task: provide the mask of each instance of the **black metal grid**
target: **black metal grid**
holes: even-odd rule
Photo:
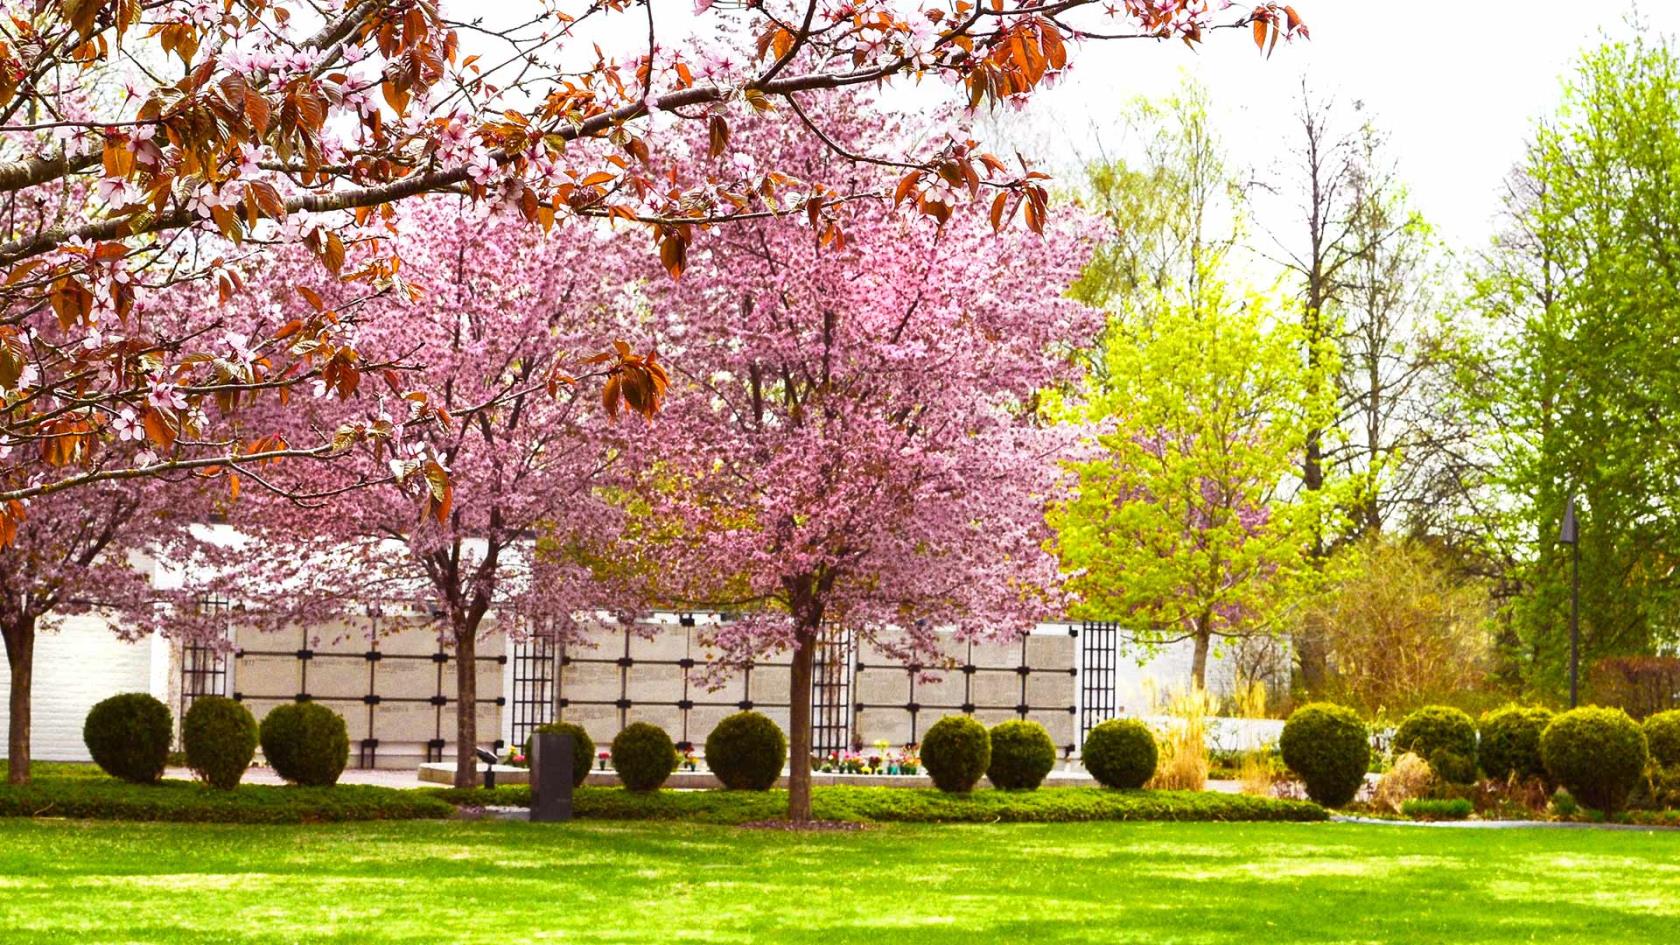
[[[1082,743],[1086,734],[1097,725],[1116,716],[1118,708],[1116,691],[1120,628],[1118,624],[1110,622],[1088,622],[1083,625],[1080,640],[1080,711],[1079,738]]]
[[[856,672],[868,670],[893,670],[907,672],[909,679],[909,695],[906,703],[853,703],[856,714],[871,710],[906,711],[910,717],[910,734],[912,742],[920,742],[920,714],[925,711],[935,711],[941,717],[955,710],[969,716],[985,710],[1014,712],[1019,718],[1026,719],[1031,713],[1065,713],[1071,715],[1078,711],[1074,705],[1034,705],[1029,702],[1028,681],[1032,675],[1077,675],[1078,669],[1035,669],[1028,664],[1027,635],[1020,639],[1019,663],[1015,666],[978,666],[973,661],[973,642],[965,643],[962,660],[950,666],[927,667],[916,664],[904,665],[895,663],[867,664],[860,660],[855,665]],[[928,670],[962,674],[963,680],[963,701],[959,703],[924,703],[917,700],[917,677]],[[975,703],[973,695],[973,680],[977,674],[1017,674],[1020,680],[1018,701],[1014,704]],[[1062,746],[1065,753],[1075,752],[1076,746],[1070,744]],[[1077,631],[1070,630],[1070,635],[1077,635]]]
[[[444,696],[445,686],[454,656],[445,649],[423,654],[386,653],[378,648],[376,624],[374,637],[367,650],[354,652],[326,652],[314,650],[310,645],[310,633],[306,628],[294,631],[298,646],[294,649],[235,649],[235,664],[247,657],[292,657],[299,661],[299,691],[295,693],[273,693],[236,690],[232,696],[237,700],[317,702],[342,705],[341,714],[347,715],[359,705],[366,714],[368,735],[358,743],[358,767],[374,767],[380,745],[375,707],[387,703],[429,704],[434,708],[433,737],[424,743],[427,762],[441,761],[454,727],[453,711],[448,708],[459,700]],[[379,664],[387,660],[431,662],[436,666],[433,694],[410,696],[380,695],[377,688]],[[367,665],[366,691],[353,695],[327,695],[309,691],[309,666],[317,661],[362,661]],[[504,695],[476,698],[476,705],[505,706],[507,701]],[[475,656],[478,664],[506,664],[507,656]],[[498,737],[492,743],[498,752],[505,743]],[[287,634],[276,632],[264,638],[281,639]]]
[[[813,682],[813,753],[819,756],[849,750],[852,740],[851,696],[855,669],[851,632],[837,627],[831,629],[817,646]]]
[[[751,678],[756,664],[749,662],[740,668],[739,699],[728,699],[697,684],[699,676],[708,666],[707,662],[687,657],[676,659],[631,656],[630,647],[633,630],[627,629],[620,633],[622,646],[613,646],[621,655],[576,655],[563,648],[559,654],[559,666],[617,666],[619,693],[616,699],[574,699],[566,693],[563,683],[557,683],[555,704],[559,717],[564,717],[566,708],[580,706],[611,707],[617,710],[617,727],[621,729],[629,722],[629,711],[635,704],[677,709],[681,722],[676,745],[680,751],[692,751],[695,746],[690,730],[690,712],[695,708],[786,709],[790,704],[784,699],[780,701],[752,700]],[[630,695],[630,673],[637,666],[673,667],[682,669],[682,694],[679,700],[631,700]],[[585,653],[600,654],[607,651],[604,646]],[[778,662],[763,665],[787,666]]]
[[[181,656],[180,713],[182,717],[197,697],[207,695],[222,695],[226,694],[227,674],[226,648],[196,640],[183,643]],[[198,606],[202,613],[221,615],[224,636],[229,605],[225,600],[217,598],[200,599]]]
[[[536,728],[554,720],[556,693],[556,669],[559,647],[547,637],[533,637],[513,644],[513,656],[511,737],[513,745],[522,746]]]

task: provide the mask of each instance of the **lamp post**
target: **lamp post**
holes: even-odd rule
[[[1566,502],[1560,533],[1559,542],[1571,546],[1572,564],[1570,629],[1570,705],[1574,709],[1578,704],[1579,679],[1579,530],[1574,496],[1570,496]]]

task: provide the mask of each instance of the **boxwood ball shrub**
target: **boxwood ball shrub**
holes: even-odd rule
[[[1639,725],[1622,710],[1594,706],[1574,709],[1557,715],[1543,732],[1541,739],[1542,758],[1549,775],[1579,802],[1589,807],[1608,812],[1618,809],[1643,775],[1648,756],[1646,737]]]
[[[970,717],[958,715],[942,718],[928,729],[922,740],[921,760],[936,787],[945,792],[964,793],[970,792],[989,768],[992,753],[989,734],[982,724]]]
[[[330,786],[336,783],[348,760],[348,735],[344,718],[324,706],[311,702],[280,705],[271,710],[262,721],[259,731],[260,741],[265,759],[284,780],[303,786]]]
[[[676,768],[678,760],[674,743],[662,729],[650,723],[636,722],[624,727],[611,743],[611,759],[624,787],[630,791],[645,792],[657,790]]]
[[[1286,722],[1279,742],[1284,764],[1302,780],[1311,799],[1325,807],[1341,807],[1352,801],[1363,783],[1370,759],[1369,731],[1359,716],[1351,709],[1328,703],[1310,703],[1295,711]]]
[[[1395,734],[1394,749],[1396,753],[1413,753],[1428,761],[1440,777],[1452,783],[1467,783],[1476,779],[1477,731],[1475,723],[1469,715],[1455,707],[1435,705],[1418,709],[1402,721]]]
[[[1540,736],[1553,717],[1552,711],[1542,707],[1511,704],[1485,713],[1480,720],[1480,741],[1478,754],[1483,771],[1491,778],[1497,780],[1542,778],[1546,773],[1540,750]]]
[[[1664,769],[1680,769],[1680,710],[1671,710],[1652,715],[1645,720],[1643,727],[1647,740],[1651,760]]]
[[[1025,720],[1009,720],[994,726],[989,733],[991,757],[985,774],[995,788],[1007,790],[1036,790],[1055,765],[1056,749],[1046,729],[1037,722]]]
[[[1140,789],[1154,775],[1159,758],[1159,749],[1153,733],[1143,722],[1135,719],[1111,719],[1094,726],[1087,735],[1082,748],[1082,761],[1087,771],[1101,784],[1109,788]]]
[[[573,738],[573,766],[572,779],[574,787],[581,786],[587,777],[595,757],[595,744],[585,729],[578,724],[560,721],[543,724],[533,730],[533,734],[570,734]],[[523,752],[527,760],[531,759],[533,739],[528,737],[523,747]]]
[[[182,719],[182,740],[188,767],[213,788],[231,790],[237,786],[253,758],[258,742],[258,726],[250,711],[237,701],[221,696],[197,696]]]
[[[165,767],[172,738],[173,717],[167,706],[147,693],[124,693],[105,699],[91,709],[84,722],[84,741],[94,761],[107,773],[119,779],[136,783],[155,783],[160,779]]]
[[[704,748],[706,764],[727,789],[764,791],[774,786],[787,759],[788,744],[785,735],[775,723],[763,714],[751,711],[742,711],[723,718],[707,737]]]

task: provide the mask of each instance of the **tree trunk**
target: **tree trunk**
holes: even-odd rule
[[[1206,688],[1206,672],[1211,640],[1211,632],[1205,628],[1197,631],[1194,643],[1194,651],[1192,667],[1192,682],[1194,690],[1203,692]]]
[[[35,639],[35,624],[33,619],[25,617],[16,626],[7,626],[3,633],[10,672],[8,753],[8,783],[15,785],[29,784],[31,776],[31,760],[30,747],[33,647]]]
[[[1309,615],[1302,620],[1292,636],[1292,643],[1299,674],[1300,687],[1309,698],[1316,698],[1324,692],[1329,679],[1328,646],[1322,626],[1318,622],[1317,618]]]
[[[794,652],[790,678],[790,729],[788,821],[795,823],[808,823],[812,818],[811,791],[812,783],[812,709],[814,662],[817,629],[808,627],[808,632],[801,632]]]
[[[457,696],[456,767],[454,785],[459,788],[473,787],[481,782],[476,770],[479,764],[476,755],[476,699],[476,630],[458,632],[456,642]]]

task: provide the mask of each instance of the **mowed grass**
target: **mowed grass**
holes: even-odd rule
[[[426,822],[281,826],[185,825],[12,820],[0,823],[0,941],[38,943],[487,943],[508,942],[1027,943],[1444,943],[1591,942],[1599,944],[1673,942],[1680,925],[1680,833],[1564,830],[1461,830],[1332,824],[1127,824],[888,825],[852,833],[804,834],[673,823]]]

